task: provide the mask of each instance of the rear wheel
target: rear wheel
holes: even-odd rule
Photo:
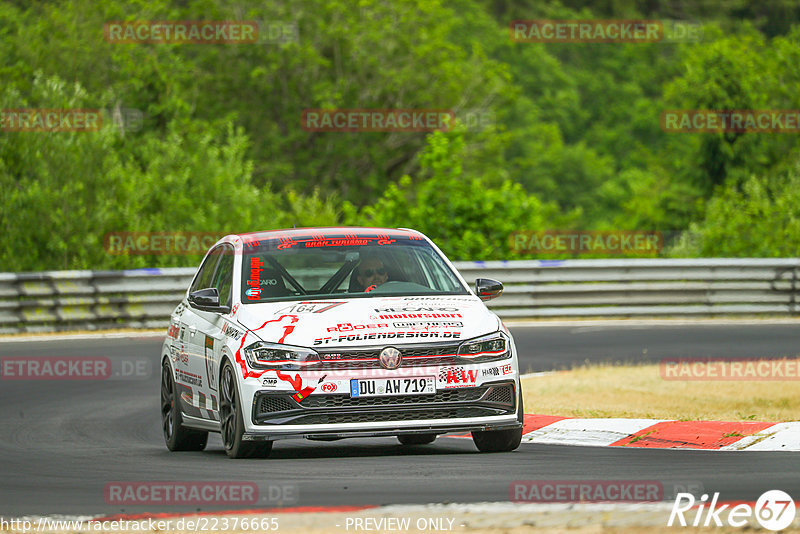
[[[471,433],[476,447],[482,452],[509,452],[518,448],[521,442],[522,434],[523,408],[521,385],[518,391],[518,419],[520,423],[520,428],[508,430],[490,431],[474,431]]]
[[[220,430],[225,451],[230,458],[263,458],[269,456],[273,445],[273,441],[246,441],[242,439],[244,432],[244,425],[240,400],[236,386],[236,380],[233,367],[230,362],[226,361],[220,375]]]
[[[183,426],[182,416],[172,373],[169,363],[165,361],[162,367],[161,394],[161,408],[162,428],[167,448],[171,451],[202,451],[207,444],[208,432],[191,429]]]
[[[436,434],[409,434],[407,435],[401,435],[397,436],[399,441],[403,445],[422,445],[431,443],[437,438]]]

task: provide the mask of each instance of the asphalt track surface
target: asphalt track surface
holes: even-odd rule
[[[320,506],[509,501],[509,485],[517,480],[644,480],[700,486],[707,492],[720,492],[720,500],[754,500],[764,491],[778,488],[800,498],[800,453],[657,450],[523,444],[515,453],[479,454],[469,439],[443,438],[428,446],[402,447],[393,439],[345,440],[336,442],[278,441],[269,460],[230,460],[225,456],[218,434],[212,434],[206,451],[198,453],[171,453],[164,447],[159,418],[159,376],[158,353],[162,338],[152,336],[133,338],[12,342],[0,342],[0,356],[105,356],[115,359],[142,358],[153,363],[147,374],[129,380],[69,381],[0,381],[0,515],[55,514],[105,514],[275,507],[275,487],[292,489],[283,505]],[[522,370],[546,371],[586,361],[655,361],[664,357],[776,357],[797,355],[800,325],[735,325],[512,327],[521,355]],[[140,481],[205,481],[256,482],[262,498],[258,503],[229,503],[218,506],[120,506],[106,503],[104,492],[107,483]]]

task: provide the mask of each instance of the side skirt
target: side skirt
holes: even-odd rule
[[[212,421],[188,415],[181,413],[184,425],[184,426],[195,429],[220,433],[220,423],[217,421]]]

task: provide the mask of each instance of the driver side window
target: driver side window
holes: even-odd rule
[[[225,247],[216,270],[214,277],[213,283],[211,287],[217,288],[221,306],[230,306],[232,301],[232,281],[234,261],[234,252],[232,247]]]
[[[214,274],[216,266],[221,256],[222,247],[217,247],[211,251],[201,266],[190,289],[190,292],[212,287],[212,278]]]

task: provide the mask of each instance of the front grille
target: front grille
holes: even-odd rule
[[[257,424],[323,424],[377,422],[483,417],[510,414],[515,410],[515,396],[513,383],[501,383],[477,387],[440,390],[434,394],[381,397],[361,397],[351,398],[347,395],[311,395],[298,403],[288,394],[260,393],[254,401],[253,421]]]
[[[480,417],[499,414],[496,410],[479,407],[467,407],[465,408],[415,409],[398,412],[375,411],[356,413],[333,413],[301,415],[298,419],[291,422],[294,424],[324,424],[380,422],[422,420]]]
[[[433,403],[468,402],[480,399],[487,391],[489,387],[479,387],[475,388],[465,388],[439,391],[435,394],[427,395],[412,395],[389,397],[361,397],[351,398],[347,395],[328,395],[310,396],[302,402],[303,406],[309,408],[329,408],[375,406],[400,405],[407,405]]]
[[[426,356],[426,357],[447,355],[452,356],[456,355],[459,345],[447,345],[449,346],[437,347],[427,347],[415,349],[409,349],[401,350],[404,357],[417,357]]]
[[[332,349],[319,351],[321,364],[313,366],[314,370],[369,369],[377,369],[381,368],[378,358],[383,347],[358,350],[338,350]],[[444,345],[418,346],[406,348],[398,347],[403,357],[402,367],[414,367],[465,363],[456,356],[459,344],[448,344]],[[338,360],[358,360],[356,361],[336,361]]]

